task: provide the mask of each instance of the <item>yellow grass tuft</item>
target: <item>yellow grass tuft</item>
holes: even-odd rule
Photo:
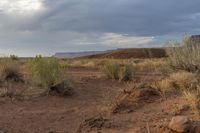
[[[133,73],[133,69],[131,65],[127,64],[123,65],[123,66],[118,63],[117,62],[112,60],[109,60],[105,62],[103,67],[103,71],[108,78],[122,81],[127,81],[132,80]]]
[[[198,89],[195,91],[184,91],[183,93],[185,97],[188,101],[191,108],[195,110],[199,110],[200,108],[200,90]]]
[[[198,83],[197,77],[196,74],[189,72],[179,72],[171,74],[169,78],[170,78],[170,80],[174,82],[175,87],[181,90],[190,89],[192,89],[196,87]]]

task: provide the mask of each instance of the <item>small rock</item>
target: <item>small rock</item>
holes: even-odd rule
[[[169,126],[168,126],[170,129],[179,133],[184,133],[189,131],[191,127],[191,122],[188,117],[184,116],[176,116],[174,117],[173,117],[169,124]]]
[[[8,131],[4,129],[1,129],[0,127],[0,133],[8,133]]]

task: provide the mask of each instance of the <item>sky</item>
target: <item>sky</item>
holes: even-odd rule
[[[185,33],[190,35],[195,34],[200,34],[200,0],[118,0],[0,0],[0,54],[5,55],[14,54],[20,56],[34,56],[38,54],[47,55],[52,55],[57,52],[70,52],[99,50],[104,50],[120,48],[145,47],[162,47],[168,40],[180,40]]]

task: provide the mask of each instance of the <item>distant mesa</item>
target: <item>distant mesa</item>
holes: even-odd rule
[[[57,53],[56,52],[55,57],[60,58],[90,58],[88,59],[97,58],[106,58],[121,59],[138,58],[159,58],[166,57],[165,49],[163,48],[128,48],[124,49],[120,49],[104,51],[99,51],[81,52],[63,53]]]
[[[138,58],[160,58],[165,57],[167,56],[164,48],[123,48],[119,49],[103,51],[92,51],[74,52],[70,52],[56,53],[54,56],[58,58],[108,58],[121,59]],[[191,40],[196,42],[200,42],[200,35],[192,35],[190,38]]]
[[[107,51],[90,51],[76,52],[60,52],[55,54],[54,56],[58,58],[75,58],[79,57],[92,55],[101,54],[109,52],[112,52],[109,50]]]
[[[200,35],[192,35],[190,38],[191,40],[196,42],[200,42]]]

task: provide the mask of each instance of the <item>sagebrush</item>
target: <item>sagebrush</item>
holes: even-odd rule
[[[103,66],[103,71],[108,78],[117,80],[124,81],[132,80],[133,73],[133,69],[131,65],[127,64],[124,64],[123,66],[116,62],[112,60],[108,61],[106,61]]]
[[[63,76],[62,68],[57,59],[53,57],[46,58],[44,57],[36,57],[28,62],[28,67],[31,72],[32,75],[35,82],[41,85],[48,90],[51,87],[58,83],[62,80],[64,75]]]
[[[198,41],[193,40],[188,37],[185,37],[181,43],[174,42],[170,42],[166,45],[168,45],[168,48],[166,48],[166,51],[169,58],[169,65],[173,68],[177,70],[185,70],[191,72],[200,72],[200,42]]]

